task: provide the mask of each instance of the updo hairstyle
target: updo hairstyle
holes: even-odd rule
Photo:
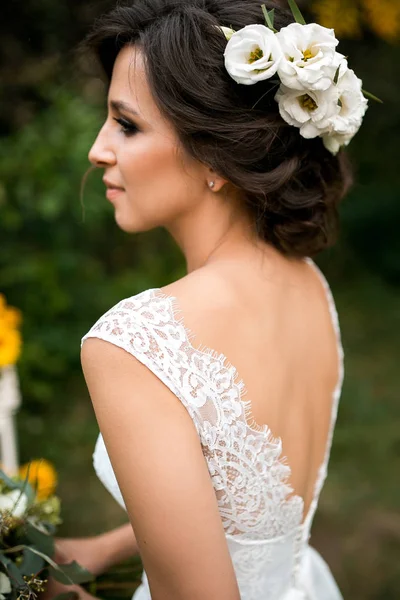
[[[218,26],[232,27],[235,31],[251,24],[264,24],[260,0],[132,0],[127,5],[120,5],[98,19],[81,47],[92,50],[99,60],[109,81],[117,55],[125,45],[135,45],[143,52],[146,72],[152,95],[161,113],[172,123],[184,148],[189,155],[212,168],[239,190],[254,223],[257,235],[286,255],[297,257],[312,256],[336,242],[338,228],[338,205],[352,184],[351,167],[343,149],[334,157],[324,146],[320,138],[304,139],[297,128],[290,126],[280,117],[278,104],[274,99],[278,84],[267,80],[251,85],[239,85],[231,78],[225,68],[223,56],[227,41]],[[266,1],[267,9],[275,8],[275,26],[277,30],[293,22],[293,16],[278,3]]]

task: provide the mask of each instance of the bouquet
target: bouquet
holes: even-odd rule
[[[17,475],[9,476],[0,469],[0,600],[35,600],[41,592],[45,591],[49,575],[65,585],[78,584],[93,581],[94,575],[74,561],[68,564],[58,565],[53,559],[55,551],[54,537],[58,525],[62,522],[60,518],[60,499],[54,494],[56,482],[56,473],[51,463],[43,460],[33,461],[21,467]],[[63,600],[70,594],[62,594]]]

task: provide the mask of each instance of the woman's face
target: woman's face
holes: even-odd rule
[[[104,181],[107,187],[107,197],[115,207],[115,219],[121,229],[128,232],[146,231],[158,226],[168,226],[181,218],[210,193],[208,186],[211,176],[206,166],[187,156],[184,152],[173,128],[160,113],[152,97],[147,82],[141,53],[131,46],[125,46],[116,59],[109,90],[107,118],[89,153],[89,160],[95,166],[104,168]]]

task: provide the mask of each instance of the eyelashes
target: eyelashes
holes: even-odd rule
[[[132,123],[124,119],[120,118],[114,118],[114,122],[115,120],[121,127],[121,131],[125,134],[123,135],[129,136],[133,135],[139,131],[138,127]]]

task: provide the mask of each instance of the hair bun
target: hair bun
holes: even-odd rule
[[[93,50],[99,59],[107,76],[111,78],[114,62],[121,48],[127,44],[139,43],[144,53],[148,80],[154,98],[160,110],[174,126],[185,149],[194,158],[209,165],[242,192],[243,200],[253,219],[256,230],[261,239],[272,244],[285,254],[296,256],[311,256],[336,242],[338,226],[338,205],[352,183],[350,164],[342,149],[335,157],[325,148],[320,138],[305,139],[281,118],[275,99],[276,85],[270,79],[250,86],[236,84],[224,67],[224,51],[226,40],[219,27],[222,22],[237,30],[251,24],[264,22],[259,0],[137,0],[131,5],[118,7],[97,21],[85,41],[84,47]],[[276,2],[266,2],[268,10],[275,8],[275,26],[279,29],[293,22],[293,16]]]

